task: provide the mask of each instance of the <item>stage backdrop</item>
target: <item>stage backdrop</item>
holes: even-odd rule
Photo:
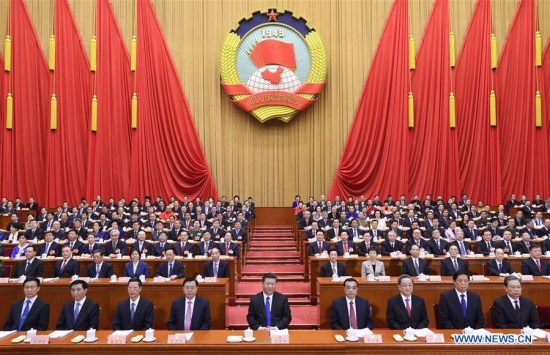
[[[353,0],[328,1],[310,0],[291,1],[195,0],[172,1],[158,0],[152,2],[181,82],[219,194],[252,195],[261,206],[286,206],[296,193],[317,196],[328,191],[341,158],[343,150],[381,34],[394,0],[361,1]],[[223,38],[239,19],[259,9],[265,10],[274,6],[280,9],[288,9],[305,18],[318,30],[325,43],[329,68],[326,87],[313,107],[295,117],[290,123],[272,122],[261,124],[231,104],[219,84],[219,54]],[[48,43],[52,30],[54,8],[52,0],[27,0],[27,6],[47,59]],[[449,0],[449,19],[455,35],[457,52],[461,48],[476,0]],[[517,0],[492,0],[492,18],[499,54],[504,44],[507,32],[517,6]],[[94,24],[96,7],[93,0],[69,1],[87,54]],[[434,2],[430,0],[409,1],[408,12],[410,33],[415,37],[417,52]],[[112,0],[113,9],[128,49],[135,24],[135,6],[132,0]],[[538,1],[540,25],[544,44],[550,32],[550,1]],[[4,0],[0,2],[0,35],[4,38],[9,1]]]

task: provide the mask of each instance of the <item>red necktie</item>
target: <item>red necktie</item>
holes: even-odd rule
[[[229,252],[229,243],[226,243],[226,251],[225,255],[228,256]]]
[[[539,260],[537,258],[536,262],[537,266],[539,272],[542,273],[541,265]]]
[[[349,314],[350,322],[350,327],[354,329],[358,329],[356,316],[355,311],[354,302],[350,302],[349,305],[349,310],[350,316]]]
[[[406,298],[406,308],[409,318],[411,315],[410,299],[408,298]]]
[[[348,252],[348,247],[347,243],[344,243],[343,246],[345,254],[346,253]]]
[[[319,243],[319,247],[318,250],[319,248],[319,253],[322,253],[323,251],[322,243]]]

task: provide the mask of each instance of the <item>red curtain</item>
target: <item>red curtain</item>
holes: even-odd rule
[[[13,96],[13,131],[6,131],[5,124],[2,128],[3,133],[2,150],[2,176],[0,186],[3,195],[12,198],[19,196],[25,200],[33,196],[38,202],[42,201],[44,188],[44,170],[45,140],[47,125],[49,121],[49,107],[50,75],[40,42],[34,28],[24,1],[20,0],[12,0],[10,6],[10,15],[12,47],[12,68],[10,73],[11,89]],[[5,102],[5,95],[1,100]]]
[[[4,60],[2,55],[0,53],[0,167],[4,167],[9,166],[3,162],[7,159],[11,162],[9,159],[11,154],[11,147],[12,131],[6,129],[6,102],[8,90],[9,73],[4,70]],[[0,174],[0,191],[1,197],[7,196],[8,188],[4,174]]]
[[[542,76],[539,76],[539,80],[541,80],[542,97],[543,125],[543,128],[546,132],[547,135],[548,149],[550,149],[550,37],[549,37],[544,51],[543,58]],[[548,165],[550,166],[550,151],[547,150],[546,153],[548,161]],[[549,196],[543,195],[541,196],[543,199]],[[550,195],[550,190],[546,192]],[[543,154],[546,152],[540,152]]]
[[[496,127],[491,127],[489,119],[490,115],[489,98],[491,87],[491,55],[490,51],[491,19],[491,2],[486,0],[478,0],[465,36],[456,68],[456,85],[457,123],[460,172],[460,190],[474,200],[492,204],[498,204],[502,202],[501,189],[501,178],[500,155],[500,145],[498,132]]]
[[[56,67],[54,83],[58,110],[57,118],[58,122],[58,130],[48,130],[45,179],[46,185],[44,205],[53,206],[63,201],[67,201],[72,204],[76,204],[86,191],[86,159],[82,158],[87,156],[92,89],[92,79],[86,54],[69,6],[66,0],[55,0],[55,7]]]
[[[113,197],[117,199],[122,197],[129,198],[130,175],[140,176],[142,172],[130,170],[131,153],[130,142],[130,135],[131,99],[133,84],[132,75],[130,69],[130,58],[109,0],[97,0],[96,21],[95,34],[97,38],[97,69],[95,75],[95,86],[98,103],[97,126],[97,132],[91,133],[89,149],[87,173],[87,198],[93,198],[97,195],[101,195],[105,198]],[[93,99],[90,94],[89,100]]]
[[[149,0],[138,0],[137,64],[136,81],[138,104],[138,127],[133,133],[131,167],[132,171],[131,178],[131,194],[140,197],[153,193],[162,196],[174,195],[179,198],[187,196],[193,199],[198,196],[205,198],[211,196],[217,199],[217,193],[195,125],[173,62],[152,6]]]
[[[407,180],[408,174],[407,156],[403,153],[407,147],[408,48],[407,1],[395,1],[392,8],[383,32],[366,82],[341,160],[330,190],[329,197],[351,195],[355,196],[364,195],[371,196],[376,193],[398,195],[407,191],[408,187]]]
[[[503,198],[508,198],[512,194],[525,194],[530,197],[537,193],[548,196],[550,185],[548,157],[549,152],[548,141],[548,127],[535,128],[535,98],[536,84],[534,60],[534,31],[535,25],[534,0],[522,0],[519,4],[502,51],[497,71],[497,107],[501,149],[502,181],[502,190]]]

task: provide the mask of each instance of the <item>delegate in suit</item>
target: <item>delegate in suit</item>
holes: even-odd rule
[[[193,278],[184,278],[183,285],[184,297],[174,300],[171,306],[169,319],[168,322],[168,330],[210,330],[211,320],[209,304],[207,299],[197,296],[198,282]]]
[[[15,277],[19,278],[20,276],[24,275],[28,278],[29,277],[43,277],[44,267],[44,262],[36,258],[36,252],[37,246],[31,246],[26,249],[25,254],[26,260],[23,260],[18,263]]]
[[[492,316],[494,327],[500,329],[504,329],[508,328],[517,329],[527,327],[535,329],[540,327],[537,310],[532,301],[526,298],[521,297],[522,287],[520,279],[514,276],[507,276],[504,280],[506,295],[494,300],[492,310]]]
[[[140,293],[142,289],[142,282],[137,278],[129,279],[127,287],[129,298],[122,301],[117,304],[113,326],[113,330],[146,330],[154,327],[154,307],[152,302],[140,296]]]
[[[47,330],[48,328],[50,312],[50,305],[38,297],[38,294],[40,290],[40,279],[33,277],[28,277],[23,283],[23,290],[25,295],[24,299],[13,302],[4,325],[4,331],[9,331],[13,330],[22,331],[26,331],[31,329],[42,330]]]
[[[439,313],[441,329],[462,329],[469,327],[476,329],[482,328],[485,324],[480,297],[475,293],[468,291],[469,285],[469,274],[459,271],[453,275],[454,289],[445,292],[441,294],[439,304]]]
[[[345,296],[334,300],[331,307],[331,325],[332,329],[347,329],[351,328],[356,329],[373,328],[373,323],[371,315],[369,302],[365,299],[357,296],[358,290],[358,282],[353,278],[349,278],[344,281],[344,288]]]
[[[211,255],[212,261],[206,262],[203,265],[203,274],[205,277],[228,278],[230,277],[230,271],[228,262],[224,260],[220,260],[220,250],[216,247],[211,250]]]
[[[272,273],[267,273],[262,276],[262,283],[263,291],[251,297],[247,316],[247,320],[250,328],[254,330],[287,329],[292,319],[291,311],[287,297],[280,293],[275,291],[277,283],[277,276]]]
[[[81,330],[98,329],[99,324],[100,310],[99,305],[92,300],[86,297],[88,286],[87,282],[80,280],[76,280],[70,283],[70,289],[73,300],[64,304],[62,308],[56,328],[58,330]]]
[[[390,329],[405,329],[409,327],[416,329],[427,328],[429,323],[427,312],[424,300],[420,297],[413,295],[413,288],[414,284],[412,276],[407,275],[401,275],[398,279],[398,286],[400,293],[392,298],[388,299],[386,314],[386,320],[387,324]]]

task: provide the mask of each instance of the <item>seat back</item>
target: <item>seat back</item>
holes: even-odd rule
[[[433,304],[433,308],[435,317],[435,320],[436,328],[439,329],[441,328],[440,321],[439,304]]]
[[[540,325],[541,328],[550,328],[550,305],[539,305],[537,306]]]

